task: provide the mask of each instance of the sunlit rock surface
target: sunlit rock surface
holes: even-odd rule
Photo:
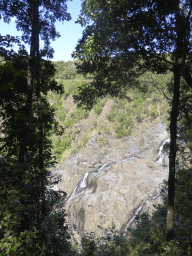
[[[168,157],[163,151],[161,146],[169,136],[166,130],[165,124],[157,123],[145,129],[140,131],[138,135],[117,139],[115,137],[107,135],[93,135],[85,147],[79,153],[72,155],[58,167],[56,172],[62,175],[61,180],[56,189],[64,190],[68,196],[65,208],[68,215],[67,220],[75,233],[74,238],[77,242],[80,242],[80,237],[88,233],[93,232],[98,236],[102,236],[106,228],[110,228],[114,226],[116,230],[122,232],[126,230],[127,225],[131,225],[134,220],[135,213],[138,213],[138,209],[152,211],[152,205],[160,200],[158,196],[162,184],[168,177]],[[99,137],[108,140],[108,144],[101,147],[98,142]]]

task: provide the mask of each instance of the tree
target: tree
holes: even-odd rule
[[[93,81],[79,88],[79,93],[73,97],[80,105],[85,104],[90,108],[97,98],[108,93],[114,96],[125,96],[129,87],[137,85],[136,81],[138,76],[147,70],[151,71],[158,74],[163,74],[169,71],[173,72],[174,80],[170,128],[170,135],[171,139],[170,144],[169,167],[168,194],[167,221],[167,240],[172,240],[174,236],[173,227],[174,205],[175,169],[176,149],[178,109],[180,98],[180,78],[183,76],[188,85],[192,87],[191,64],[191,49],[192,4],[190,0],[182,1],[176,0],[152,1],[118,1],[114,0],[108,1],[101,1],[83,0],[81,14],[77,22],[83,25],[87,25],[72,57],[81,59],[81,64],[77,66],[78,72],[85,75],[89,74],[93,74]]]
[[[54,23],[57,19],[62,20],[70,19],[70,15],[66,13],[66,8],[65,1],[30,1],[7,1],[1,10],[8,20],[12,15],[16,17],[17,28],[23,31],[23,41],[30,44],[30,56],[25,52],[14,55],[4,49],[1,40],[2,52],[5,57],[5,62],[0,67],[1,92],[0,99],[0,107],[2,132],[4,137],[0,139],[1,144],[0,183],[1,192],[0,225],[0,248],[3,254],[14,255],[64,255],[66,251],[70,253],[69,249],[69,245],[66,240],[66,230],[63,226],[65,215],[63,211],[54,212],[54,205],[63,194],[58,193],[51,190],[47,190],[48,180],[48,168],[54,164],[51,153],[50,131],[55,123],[54,120],[54,112],[47,102],[45,96],[49,90],[54,90],[63,93],[63,88],[56,83],[53,78],[55,71],[54,66],[49,61],[45,61],[40,57],[45,56],[51,57],[53,52],[49,45],[49,40],[58,36],[55,30]],[[40,34],[45,42],[45,48],[39,53],[39,36]],[[7,38],[3,38],[3,43],[8,43]],[[40,6],[44,8],[39,12]],[[16,40],[11,38],[13,42]]]
[[[48,174],[47,169],[54,164],[51,154],[51,143],[49,139],[50,135],[50,131],[53,127],[54,121],[54,114],[53,110],[46,101],[45,96],[42,96],[41,103],[42,107],[41,112],[43,132],[42,140],[43,144],[43,157],[44,169],[40,169],[39,162],[39,142],[38,121],[38,106],[34,101],[32,108],[32,122],[30,128],[30,136],[25,140],[28,146],[28,150],[26,154],[27,162],[21,164],[19,160],[19,154],[20,150],[19,143],[20,139],[23,135],[23,121],[25,117],[25,113],[27,80],[27,59],[20,56],[19,60],[16,58],[11,60],[0,66],[0,78],[1,89],[0,102],[1,128],[3,137],[0,140],[1,153],[0,164],[0,220],[1,224],[0,235],[0,250],[3,255],[50,255],[51,251],[56,255],[61,255],[70,249],[69,245],[66,240],[66,230],[63,225],[65,214],[57,208],[57,213],[54,213],[55,204],[61,196],[65,196],[65,194],[47,190],[48,181],[47,176]],[[46,62],[41,64],[41,76],[44,81],[41,93],[45,93],[51,89],[57,89],[56,82],[54,85],[50,78],[54,73],[52,64]],[[45,73],[49,70],[49,74]]]

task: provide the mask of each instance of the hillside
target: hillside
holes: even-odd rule
[[[153,204],[162,202],[159,195],[163,182],[168,176],[168,159],[166,154],[160,159],[160,148],[169,136],[167,128],[169,124],[167,120],[169,109],[169,93],[168,89],[171,85],[171,75],[154,77],[149,73],[140,78],[140,88],[130,88],[125,99],[112,98],[108,95],[99,99],[90,111],[86,111],[83,107],[77,108],[72,96],[78,92],[78,86],[82,85],[86,78],[75,79],[75,75],[68,79],[57,79],[64,87],[65,91],[64,95],[49,93],[48,98],[51,104],[56,110],[56,119],[64,130],[64,135],[52,135],[53,151],[60,165],[51,171],[56,177],[60,177],[60,182],[52,188],[67,192],[67,199],[61,200],[61,206],[67,210],[67,220],[72,244],[78,244],[78,249],[82,249],[81,241],[82,237],[89,237],[89,234],[100,239],[108,234],[106,230],[114,228],[116,234],[123,232],[128,224],[133,225],[134,215],[142,211],[146,211],[151,214],[153,210]],[[71,68],[74,72],[74,65],[70,62]],[[62,77],[57,72],[56,78]],[[59,68],[58,71],[67,74]],[[64,67],[63,63],[58,64]]]
[[[70,154],[75,153],[85,146],[89,139],[93,134],[97,134],[101,135],[100,142],[102,144],[108,143],[104,135],[113,135],[117,138],[121,138],[125,136],[129,136],[137,133],[138,127],[145,127],[156,120],[166,123],[169,107],[169,102],[160,91],[162,87],[165,94],[169,95],[166,83],[170,82],[170,76],[169,74],[165,77],[159,75],[154,78],[151,74],[147,74],[141,78],[141,85],[140,90],[137,88],[132,88],[128,91],[127,98],[123,99],[113,98],[108,95],[105,97],[98,100],[91,111],[87,111],[82,107],[78,109],[75,103],[74,103],[72,95],[76,94],[78,90],[78,86],[81,86],[86,79],[75,73],[75,67],[74,62],[69,62],[65,63],[59,62],[55,62],[57,71],[56,76],[57,81],[62,84],[65,90],[64,95],[55,94],[50,92],[48,95],[49,102],[56,110],[56,119],[63,128],[65,132],[60,137],[53,134],[52,139],[54,145],[53,150],[57,158],[60,163],[66,159]],[[143,92],[147,84],[148,90]],[[70,79],[60,79],[63,77],[67,77]]]
[[[190,135],[186,133],[185,127],[186,121],[181,110],[179,118],[179,137],[178,144],[176,188],[175,215],[178,224],[176,228],[177,239],[182,242],[181,252],[177,244],[164,243],[165,239],[166,205],[166,183],[168,176],[169,121],[170,103],[172,87],[172,78],[170,74],[162,75],[153,75],[149,71],[139,78],[140,83],[138,87],[128,89],[125,99],[113,98],[108,95],[99,99],[90,111],[86,111],[83,107],[77,108],[72,96],[78,93],[78,87],[89,79],[73,75],[67,79],[59,79],[59,72],[55,78],[64,86],[65,92],[63,96],[49,93],[48,98],[51,104],[56,110],[56,118],[64,130],[64,134],[57,136],[52,134],[53,151],[59,163],[57,167],[52,169],[52,173],[61,180],[51,188],[66,192],[67,196],[60,201],[60,206],[67,211],[66,224],[68,228],[70,242],[77,251],[82,252],[86,255],[136,255],[140,252],[148,256],[151,252],[163,252],[159,255],[182,255],[182,250],[185,251],[185,243],[182,239],[183,230],[190,233],[191,220],[186,211],[181,210],[188,203],[189,197],[183,197],[180,191],[189,191],[190,181],[186,183],[187,179],[191,180],[190,169],[181,169],[191,162]],[[182,96],[189,97],[190,91]],[[74,66],[71,61],[70,64],[74,72]],[[186,240],[187,246],[191,242]],[[123,234],[128,231],[127,236]],[[162,248],[158,246],[163,243]]]

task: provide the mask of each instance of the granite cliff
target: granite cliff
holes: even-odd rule
[[[137,131],[129,137],[125,137],[118,139],[111,135],[99,135],[93,133],[85,147],[77,153],[70,156],[61,164],[51,171],[54,173],[61,176],[61,181],[53,188],[67,192],[67,199],[64,207],[68,215],[67,219],[71,232],[71,238],[74,243],[80,244],[82,236],[85,236],[93,232],[96,237],[100,237],[105,235],[107,229],[114,227],[117,232],[124,232],[128,226],[133,225],[135,215],[144,210],[152,213],[154,203],[160,202],[159,192],[163,181],[167,180],[168,174],[168,158],[166,153],[163,154],[163,147],[168,141],[169,136],[166,130],[166,125],[157,120],[146,127],[138,127]]]

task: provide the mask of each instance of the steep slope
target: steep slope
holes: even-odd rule
[[[117,232],[124,232],[128,223],[132,218],[131,225],[134,220],[134,215],[139,207],[146,210],[152,211],[152,205],[159,200],[160,189],[164,179],[166,180],[168,175],[167,162],[167,157],[160,159],[159,151],[162,144],[169,136],[166,130],[166,125],[156,121],[144,129],[140,129],[137,135],[117,139],[111,135],[106,135],[104,139],[108,140],[108,144],[103,146],[99,146],[99,140],[103,137],[97,134],[92,135],[85,147],[78,153],[74,154],[69,157],[61,164],[57,168],[55,172],[61,174],[61,181],[56,187],[67,192],[68,196],[65,207],[68,214],[67,220],[72,230],[74,240],[79,243],[82,236],[94,233],[97,237],[101,237],[105,235],[105,229],[115,227]]]
[[[49,93],[48,98],[53,107],[56,109],[56,119],[63,128],[64,130],[64,134],[58,135],[52,134],[53,146],[53,152],[60,163],[73,153],[77,152],[84,147],[94,133],[100,135],[112,135],[117,138],[121,138],[125,136],[129,136],[133,133],[137,131],[139,125],[142,125],[143,128],[148,126],[151,123],[158,118],[162,122],[166,122],[167,114],[169,107],[167,100],[162,95],[155,92],[144,93],[132,90],[131,89],[129,95],[130,101],[123,99],[114,99],[109,96],[98,100],[98,103],[94,105],[92,111],[87,111],[83,108],[77,108],[73,101],[72,95],[77,89],[78,83],[71,81],[71,85],[67,80],[66,92],[63,96],[55,94]],[[75,90],[71,92],[71,86]]]
[[[65,131],[64,134],[57,136],[54,133],[52,137],[54,147],[53,151],[59,161],[57,168],[52,168],[52,173],[61,177],[59,184],[55,185],[54,189],[64,190],[67,194],[67,199],[62,201],[64,207],[67,211],[67,219],[71,232],[71,239],[73,243],[81,244],[81,237],[86,236],[91,233],[98,237],[106,236],[106,229],[110,229],[115,227],[116,232],[124,232],[128,226],[133,224],[135,216],[143,210],[147,210],[151,213],[153,209],[152,205],[160,200],[159,194],[162,183],[167,179],[168,171],[167,166],[168,160],[166,155],[160,157],[159,153],[162,152],[163,145],[169,137],[167,130],[168,125],[167,120],[169,105],[167,99],[161,94],[154,90],[154,86],[148,83],[148,91],[144,92],[138,90],[130,89],[127,99],[114,99],[107,95],[105,98],[100,98],[91,111],[87,111],[83,108],[77,108],[73,101],[72,94],[77,93],[77,87],[81,85],[84,80],[80,79],[74,80],[61,80],[65,89],[65,94],[62,96],[49,93],[48,97],[51,103],[56,109],[56,118]],[[165,87],[164,83],[161,87]]]

